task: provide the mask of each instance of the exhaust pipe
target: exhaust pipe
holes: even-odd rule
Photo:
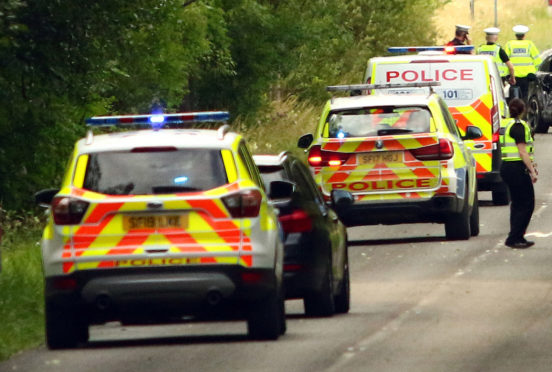
[[[209,305],[214,306],[218,305],[222,300],[222,295],[220,291],[216,290],[212,290],[208,292],[206,296],[206,300]]]
[[[108,295],[104,294],[100,294],[102,295],[97,296],[96,301],[96,307],[101,311],[105,311],[111,307],[112,303],[111,299]]]

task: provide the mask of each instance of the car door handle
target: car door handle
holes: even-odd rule
[[[475,143],[474,148],[479,149],[483,148],[486,146],[483,144],[476,144]]]

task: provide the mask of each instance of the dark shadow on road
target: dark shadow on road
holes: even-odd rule
[[[178,345],[201,344],[226,343],[242,342],[246,341],[255,342],[259,342],[251,339],[245,334],[231,334],[229,335],[204,335],[164,337],[132,339],[126,340],[109,340],[91,341],[82,347],[84,349],[94,349],[111,348],[115,347],[120,348],[126,347],[149,346]]]
[[[448,240],[443,236],[433,236],[429,237],[414,237],[400,238],[384,239],[362,240],[349,240],[348,243],[349,246],[369,246],[376,245],[399,244],[419,243],[432,242],[443,242]]]

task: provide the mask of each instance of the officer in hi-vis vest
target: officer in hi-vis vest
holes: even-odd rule
[[[535,242],[527,241],[524,236],[534,210],[535,202],[533,183],[537,182],[538,173],[534,164],[534,155],[533,140],[530,128],[527,123],[520,119],[525,110],[525,105],[522,99],[514,98],[509,103],[510,114],[512,118],[507,124],[504,132],[501,137],[502,147],[502,164],[500,173],[502,178],[507,185],[511,195],[510,218],[510,231],[505,243],[508,247],[520,249],[531,247]]]
[[[505,46],[505,50],[514,66],[516,82],[516,86],[520,88],[521,98],[525,101],[527,100],[528,88],[529,83],[528,74],[534,74],[542,61],[539,55],[539,50],[531,40],[525,40],[525,35],[529,30],[528,26],[521,25],[517,25],[512,28],[516,36],[516,40],[509,40]]]
[[[486,36],[486,44],[481,44],[477,50],[477,54],[489,55],[493,57],[503,81],[504,82],[509,81],[510,85],[515,85],[516,83],[514,67],[509,57],[506,52],[501,46],[497,44],[498,36],[500,29],[495,27],[491,27],[484,29]]]

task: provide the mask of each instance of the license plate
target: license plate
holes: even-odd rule
[[[189,223],[186,215],[125,215],[123,218],[123,229],[127,231],[145,229],[149,229],[180,228],[185,229]]]
[[[379,152],[360,154],[358,156],[359,164],[372,164],[392,162],[403,162],[403,151],[390,151],[388,152]]]

